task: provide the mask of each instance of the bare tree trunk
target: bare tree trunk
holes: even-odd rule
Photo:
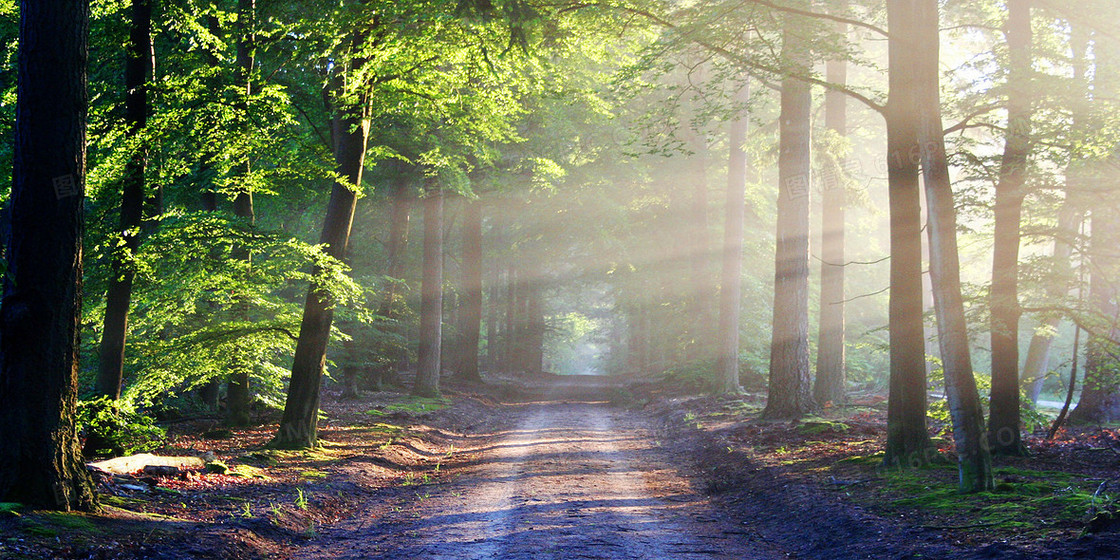
[[[467,201],[462,226],[462,294],[459,321],[459,359],[457,376],[462,380],[474,383],[482,383],[479,368],[479,347],[482,311],[482,225],[481,200]]]
[[[847,186],[841,161],[830,161],[831,171],[825,177],[822,199],[822,231],[820,305],[816,377],[814,381],[814,400],[820,404],[832,403],[839,404],[846,402],[845,305],[845,214]],[[840,137],[846,135],[847,95],[831,90],[825,94],[825,127]],[[830,83],[846,85],[847,66],[844,60],[834,60],[826,63],[826,75]],[[837,7],[838,13],[846,12],[846,2]],[[841,33],[847,33],[847,25],[841,25]]]
[[[1019,322],[1021,314],[1018,298],[1018,282],[1021,215],[1031,138],[1031,51],[1032,45],[1030,0],[1008,0],[1009,19],[1007,29],[1008,47],[1011,59],[1008,82],[1008,130],[999,179],[995,189],[993,273],[990,295],[990,324],[992,380],[989,427],[990,447],[994,454],[1023,456],[1027,452],[1021,441],[1019,378]]]
[[[281,421],[272,445],[284,448],[305,448],[317,445],[317,424],[319,411],[321,382],[333,318],[334,300],[314,283],[308,288],[300,331],[293,360],[292,375]],[[364,96],[360,95],[358,102],[339,107],[337,132],[338,139],[335,157],[338,173],[344,180],[333,183],[320,240],[327,254],[339,260],[345,260],[348,255],[348,245],[357,199],[355,189],[361,186],[369,127]],[[360,76],[364,59],[353,58],[347,76]],[[359,54],[366,39],[358,32],[353,39],[351,52]],[[343,91],[336,93],[336,99],[342,98]]]
[[[732,121],[729,132],[728,181],[726,192],[724,237],[721,254],[722,268],[719,298],[719,314],[717,362],[716,378],[720,392],[731,393],[741,391],[738,354],[739,350],[742,261],[746,178],[746,156],[744,149],[748,126],[745,107],[741,107],[736,119]],[[735,100],[745,105],[749,100],[749,82],[744,80]]]
[[[81,458],[75,417],[82,291],[82,249],[86,156],[86,122],[88,103],[86,83],[89,25],[89,2],[37,0],[20,2],[17,96],[11,200],[11,228],[8,243],[8,266],[0,312],[0,501],[21,503],[32,508],[94,510],[99,506],[92,482]]]
[[[937,0],[912,0],[914,9],[911,17],[918,21],[916,38],[912,45],[917,48],[910,59],[917,70],[919,141],[929,220],[930,268],[946,389],[960,471],[960,491],[973,492],[991,490],[994,486],[990,454],[985,444],[983,412],[973,373],[959,274],[959,260],[956,237],[956,218],[945,147],[940,105],[939,78],[939,21]]]
[[[885,466],[920,466],[929,462],[936,452],[931,445],[927,425],[927,383],[923,315],[921,190],[919,184],[918,132],[915,70],[909,58],[914,50],[915,30],[911,4],[906,0],[888,1],[888,18],[891,31],[889,42],[889,103],[885,112],[887,128],[890,223],[890,291],[889,312],[890,366],[887,435],[884,462]]]
[[[424,199],[424,233],[420,320],[419,346],[416,381],[412,393],[422,397],[440,397],[439,387],[441,368],[443,275],[443,196],[440,186],[434,184],[429,186]]]
[[[813,401],[808,332],[809,229],[811,169],[810,139],[811,91],[808,82],[787,76],[782,82],[780,128],[779,185],[777,209],[776,262],[769,383],[767,404],[761,416],[768,419],[793,418],[806,414],[816,407]],[[787,19],[783,40],[783,58],[792,67],[803,66],[807,53],[795,30],[792,18]]]
[[[135,271],[131,263],[139,246],[145,191],[145,171],[149,154],[146,140],[135,148],[125,167],[118,229],[124,242],[111,257],[102,337],[99,349],[99,365],[96,390],[100,394],[119,400],[123,379],[124,353],[133,282]],[[126,122],[133,137],[144,134],[148,117],[147,84],[150,76],[154,73],[152,53],[151,21],[152,7],[150,0],[132,0],[132,17],[125,69],[125,104]]]

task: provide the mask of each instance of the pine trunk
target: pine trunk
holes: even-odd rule
[[[38,0],[20,2],[19,47],[17,62],[17,89],[8,266],[0,312],[0,501],[21,503],[30,508],[96,510],[98,501],[81,456],[75,418],[82,291],[82,251],[86,154],[86,122],[88,103],[86,83],[89,25],[89,2]]]

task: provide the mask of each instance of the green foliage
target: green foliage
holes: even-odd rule
[[[105,396],[90,400],[78,401],[76,420],[86,439],[86,456],[111,456],[129,455],[154,449],[162,442],[166,435],[163,429],[155,425],[151,418],[137,411],[129,400],[115,400]]]

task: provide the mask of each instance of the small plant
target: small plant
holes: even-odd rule
[[[302,489],[303,488],[297,488],[297,496],[294,503],[297,508],[301,510],[307,510],[308,506],[308,501]]]
[[[243,510],[240,515],[242,518],[249,519],[253,517],[250,504],[246,502],[243,505]]]
[[[78,424],[85,435],[84,453],[89,456],[129,455],[140,452],[148,451],[157,447],[166,435],[165,431],[154,424],[153,419],[135,410],[131,403],[124,399],[116,400],[104,396],[93,400],[79,402],[77,409]]]

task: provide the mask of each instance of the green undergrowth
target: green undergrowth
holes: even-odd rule
[[[1107,496],[1097,496],[1095,505],[1093,495],[1099,483],[1069,473],[1057,471],[1039,471],[1007,467],[995,469],[996,487],[994,491],[960,495],[955,484],[946,484],[946,471],[956,471],[956,465],[945,464],[919,469],[890,470],[884,474],[888,496],[882,496],[877,501],[889,503],[893,508],[916,509],[925,513],[966,519],[948,524],[954,527],[1003,531],[1024,531],[1056,526],[1073,526],[1087,522],[1092,506],[1101,507],[1112,500]]]
[[[837,434],[846,432],[850,430],[850,426],[842,422],[816,417],[808,417],[796,426],[796,430],[800,433],[806,435],[816,435],[826,433],[835,433]]]
[[[430,413],[445,408],[451,404],[451,400],[444,398],[437,398],[417,397],[411,396],[405,398],[398,402],[385,405],[379,406],[366,412],[366,414],[377,416],[386,416],[398,413],[403,413],[415,415],[420,415]]]

